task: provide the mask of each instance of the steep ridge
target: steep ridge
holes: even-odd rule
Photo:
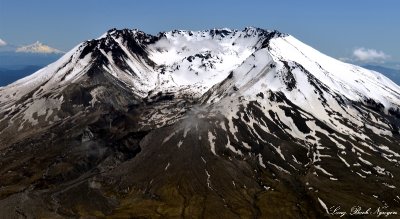
[[[330,58],[286,34],[251,27],[243,30],[217,29],[202,31],[171,31],[152,36],[138,30],[110,30],[98,39],[83,42],[56,62],[30,76],[0,89],[0,207],[4,210],[1,216],[72,217],[78,216],[167,218],[172,217],[199,217],[248,218],[252,217],[319,218],[330,215],[334,206],[349,210],[353,206],[376,209],[400,210],[399,188],[400,164],[400,87],[380,74]]]

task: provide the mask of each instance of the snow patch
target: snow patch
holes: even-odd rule
[[[329,213],[329,211],[327,206],[318,196],[318,200],[320,204],[326,212],[328,215]]]
[[[209,131],[208,134],[208,139],[210,144],[211,150],[214,155],[216,155],[215,148],[215,141],[216,137],[212,134],[213,133]]]

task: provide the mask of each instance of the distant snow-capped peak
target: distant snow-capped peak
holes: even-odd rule
[[[27,53],[33,53],[50,54],[59,54],[64,53],[63,51],[53,48],[38,41],[35,42],[35,43],[25,46],[18,47],[16,50],[16,52]]]
[[[0,38],[0,46],[4,46],[8,44],[3,40]]]

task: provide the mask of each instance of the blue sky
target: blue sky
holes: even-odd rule
[[[327,1],[307,0],[301,1],[295,0],[255,1],[216,0],[188,1],[179,0],[157,1],[152,0],[144,1],[114,0],[70,0],[66,1],[44,0],[0,0],[0,39],[12,45],[24,45],[39,41],[66,52],[81,41],[98,37],[112,27],[123,28],[137,28],[152,34],[162,31],[174,29],[186,29],[197,30],[218,27],[226,27],[242,29],[246,26],[253,26],[270,29],[275,29],[292,35],[315,48],[327,54],[337,58],[344,58],[361,59],[366,57],[365,61],[400,62],[400,0],[371,0],[355,1],[343,0]],[[356,48],[359,53],[354,55]]]

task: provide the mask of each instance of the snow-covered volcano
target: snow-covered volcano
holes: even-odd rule
[[[15,93],[13,98],[17,99],[33,89],[39,84],[45,83],[47,89],[64,84],[74,82],[87,73],[90,68],[99,65],[104,70],[128,86],[141,97],[146,97],[149,91],[177,90],[187,87],[199,96],[215,84],[226,78],[230,72],[240,65],[251,55],[262,47],[265,40],[274,36],[282,34],[254,28],[247,28],[242,31],[226,29],[218,29],[203,31],[174,31],[161,33],[154,37],[137,30],[120,30],[112,29],[97,39],[84,42],[73,49],[56,62],[28,77],[8,86],[7,91]],[[7,95],[2,95],[2,102],[8,101]]]
[[[0,208],[13,210],[6,206],[17,205],[33,216],[38,208],[44,216],[61,215],[80,216],[101,214],[105,216],[138,216],[151,217],[158,214],[167,217],[196,215],[206,217],[218,215],[225,218],[279,216],[284,213],[289,217],[319,217],[330,212],[330,206],[350,207],[356,205],[375,208],[381,206],[400,209],[399,189],[400,142],[400,87],[379,73],[339,61],[323,54],[287,34],[250,27],[243,30],[219,29],[200,31],[169,31],[153,36],[137,30],[110,30],[99,38],[81,43],[56,62],[23,79],[0,89],[0,154],[4,160],[17,160],[17,162],[0,162],[1,187],[15,185],[22,189],[0,190]],[[76,198],[75,194],[82,191],[95,193],[96,205],[90,197]],[[31,165],[27,166],[26,160],[42,160]],[[49,203],[45,207],[35,203]]]
[[[178,30],[161,33],[154,37],[137,30],[120,30],[112,29],[97,39],[84,42],[73,49],[56,62],[40,70],[34,74],[6,87],[1,88],[2,95],[0,97],[3,104],[12,100],[16,100],[41,85],[44,91],[54,89],[77,81],[93,67],[99,67],[129,87],[141,97],[147,97],[149,92],[162,91],[176,91],[185,89],[197,95],[202,95],[214,85],[222,81],[233,71],[240,76],[240,83],[244,84],[246,80],[253,80],[259,72],[269,65],[274,66],[274,71],[252,88],[256,94],[261,84],[267,84],[268,89],[275,90],[285,90],[291,75],[293,75],[293,85],[302,91],[306,96],[311,90],[301,75],[291,74],[284,79],[279,71],[283,71],[287,68],[296,69],[297,65],[309,72],[334,92],[352,100],[362,100],[368,98],[375,100],[388,108],[393,104],[399,105],[398,86],[381,74],[333,59],[300,42],[292,36],[274,31],[269,31],[257,28],[246,28],[242,31],[226,29],[215,29],[203,31],[184,31]]]

